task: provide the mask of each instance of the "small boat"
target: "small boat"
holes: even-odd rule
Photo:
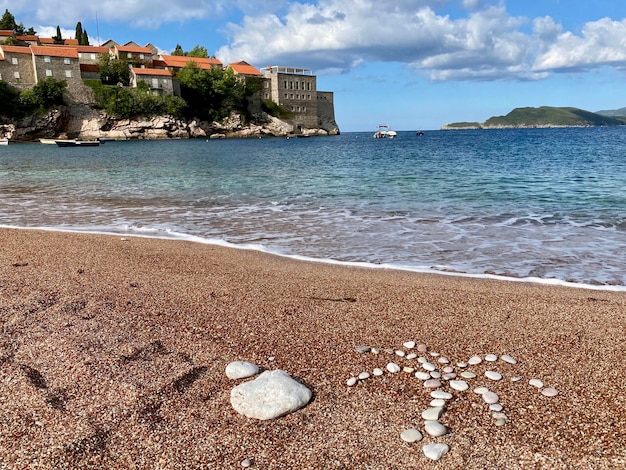
[[[418,130],[417,132],[416,130],[416,135],[419,136],[423,136],[424,134],[424,132],[420,130]]]
[[[82,140],[56,140],[55,142],[58,147],[66,147],[89,146],[99,146],[101,142],[98,140],[88,140],[90,141]]]
[[[0,138],[0,145],[5,146],[6,146],[10,143],[9,142],[8,138]]]
[[[56,144],[56,140],[55,139],[45,138],[40,138],[39,140],[41,144],[53,145]]]
[[[390,129],[388,125],[379,125],[377,130],[374,134],[373,136],[374,138],[379,139],[386,138],[391,139],[396,138],[397,134],[394,130]]]

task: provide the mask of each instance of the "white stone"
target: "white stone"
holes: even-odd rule
[[[428,371],[432,371],[436,370],[436,366],[433,364],[429,362],[426,362],[422,364],[422,368]]]
[[[424,420],[431,421],[437,421],[443,412],[443,407],[431,407],[424,410],[421,414],[421,415]]]
[[[381,376],[385,373],[384,372],[382,369],[378,368],[374,368],[373,371],[373,375],[376,376]]]
[[[389,363],[388,363],[386,367],[388,371],[392,373],[396,373],[400,372],[401,369],[400,366],[395,363],[391,362]]]
[[[430,355],[433,357],[439,357],[440,355],[440,353],[436,352],[430,352]]]
[[[492,411],[496,411],[497,412],[502,411],[503,407],[501,404],[498,403],[494,403],[489,405],[489,409]]]
[[[370,376],[371,375],[367,372],[361,372],[358,377],[360,381],[361,380],[364,380],[369,378]]]
[[[485,376],[491,380],[498,381],[502,379],[502,376],[499,372],[489,370],[485,372]]]
[[[371,353],[374,354],[380,354],[381,351],[380,348],[376,348],[375,347],[371,348]]]
[[[418,344],[417,347],[418,351],[421,352],[426,352],[427,350],[427,346],[424,344]]]
[[[403,357],[407,354],[403,351],[401,350],[397,350],[396,349],[395,354],[400,357]]]
[[[356,384],[357,382],[357,378],[355,377],[350,377],[346,382],[348,386],[352,386]]]
[[[494,404],[498,402],[499,401],[499,397],[496,393],[491,391],[488,391],[482,394],[482,396],[483,400],[488,404]]]
[[[439,380],[433,379],[428,379],[430,380],[426,380],[423,385],[427,388],[437,388],[441,386],[441,384]]]
[[[496,418],[495,425],[498,426],[502,426],[506,424],[506,419],[502,418],[498,418],[497,420]]]
[[[470,371],[465,371],[461,372],[460,376],[467,379],[471,379],[476,377],[476,374]]]
[[[400,434],[401,439],[405,441],[406,442],[412,443],[414,442],[421,441],[423,437],[421,432],[416,429],[412,428],[404,431]]]
[[[416,370],[412,367],[409,366],[405,366],[402,368],[403,372],[410,373],[412,373]]]
[[[410,349],[414,348],[416,344],[415,343],[414,341],[408,341],[404,343],[403,342],[403,346],[408,349]]]
[[[457,374],[453,372],[449,373],[447,373],[442,376],[443,379],[446,380],[452,380],[456,378],[457,376]]]
[[[432,407],[441,407],[445,406],[446,402],[445,400],[441,399],[434,399],[428,404]]]
[[[238,379],[247,378],[258,374],[259,370],[258,366],[254,364],[249,362],[239,361],[235,361],[228,364],[225,370],[226,376],[230,379]]]
[[[517,364],[518,361],[514,358],[511,356],[507,354],[505,354],[501,356],[501,358],[502,360],[510,364]]]
[[[468,366],[469,365],[465,362],[460,361],[462,362],[457,362],[457,366],[461,368],[464,368]]]
[[[449,394],[451,393],[440,390],[433,390],[430,394],[432,398],[448,400],[452,398],[452,394]]]
[[[468,364],[471,365],[476,365],[481,363],[483,359],[478,356],[473,356],[468,360]]]
[[[312,399],[312,393],[307,387],[293,379],[287,372],[279,369],[272,371],[265,371],[253,380],[240,384],[231,390],[230,402],[234,409],[239,413],[251,418],[266,420],[273,419],[285,415],[305,406]]]
[[[451,380],[449,383],[451,388],[458,391],[463,391],[468,390],[469,386],[466,381],[459,380]]]
[[[489,362],[493,362],[497,361],[498,357],[497,355],[493,354],[488,354],[485,356],[485,360]]]
[[[506,419],[508,418],[506,414],[502,412],[494,412],[492,415],[493,418],[496,419]]]
[[[427,358],[423,356],[419,356],[417,360],[420,364],[424,364],[424,363],[428,362],[428,360]]]
[[[436,379],[441,378],[441,373],[440,373],[437,371],[433,371],[429,373],[431,377]]]
[[[521,380],[523,378],[520,376],[514,376],[510,378],[511,382],[517,382]]]
[[[424,427],[425,432],[431,436],[437,437],[445,435],[447,432],[447,428],[436,420],[430,420],[425,422]]]
[[[416,372],[415,373],[415,377],[421,380],[427,380],[431,378],[430,374],[427,372],[422,371],[418,371]]]
[[[478,387],[474,389],[474,393],[481,395],[489,391],[489,389],[485,387]]]
[[[542,395],[549,397],[553,397],[557,395],[558,395],[559,392],[554,388],[550,387],[546,387],[548,388],[545,388],[541,391]]]
[[[533,379],[529,380],[529,382],[530,385],[538,388],[542,388],[544,384],[543,383],[541,380],[537,379]]]
[[[360,345],[355,347],[356,353],[363,354],[371,351],[371,348],[367,346]]]
[[[454,372],[454,368],[451,366],[447,366],[443,368],[443,372],[446,373],[452,373]]]
[[[442,364],[448,364],[450,362],[449,359],[443,356],[442,356],[438,358],[438,362]]]
[[[407,360],[415,359],[417,356],[417,354],[415,353],[410,353],[405,356]]]
[[[430,443],[424,445],[422,449],[425,456],[432,460],[437,461],[447,454],[449,451],[449,445],[442,443]]]

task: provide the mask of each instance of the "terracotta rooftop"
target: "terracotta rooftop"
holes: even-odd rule
[[[32,54],[31,49],[27,46],[14,46],[0,45],[0,49],[5,52],[17,53],[28,54]]]
[[[163,76],[171,76],[171,74],[169,70],[162,69],[142,68],[132,68],[131,71],[137,75],[142,75]]]
[[[80,45],[76,47],[77,52],[82,53],[107,53],[109,49],[110,48],[99,46],[92,46]]]
[[[253,66],[244,61],[239,61],[241,62],[232,63],[228,65],[236,74],[250,76],[262,76],[261,72]]]
[[[14,35],[14,31],[12,30],[0,30],[0,37],[11,37]]]
[[[18,40],[25,41],[38,41],[39,39],[39,37],[35,35],[18,35],[20,36],[16,36],[17,41]]]
[[[33,54],[37,56],[50,56],[59,57],[74,58],[78,59],[78,54],[75,47],[63,47],[41,46],[33,46],[29,46]]]
[[[216,66],[222,67],[222,62],[215,58],[202,58],[186,56],[165,55],[161,55],[162,62],[164,62],[165,66],[172,67],[180,68],[184,67],[188,62],[193,62],[201,68],[205,69],[209,69]]]
[[[152,52],[149,48],[136,46],[123,46],[119,45],[115,47],[119,52],[136,53],[151,54]]]

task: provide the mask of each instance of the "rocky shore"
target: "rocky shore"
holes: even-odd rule
[[[85,104],[71,104],[48,112],[44,115],[33,115],[18,121],[0,121],[0,135],[15,141],[29,142],[44,138],[74,138],[83,140],[100,139],[129,140],[152,139],[223,138],[270,137],[290,136],[296,134],[296,127],[293,123],[273,117],[263,112],[254,114],[251,122],[245,122],[240,114],[234,112],[227,118],[220,122],[210,122],[197,119],[184,120],[169,116],[159,116],[131,119],[121,119],[110,116],[104,111]],[[297,134],[309,136],[338,135],[339,130],[335,122],[321,123],[318,129],[300,129]]]

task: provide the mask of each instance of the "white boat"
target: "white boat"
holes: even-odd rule
[[[8,138],[0,138],[0,145],[5,146],[9,144],[9,142]]]
[[[56,144],[56,140],[55,139],[45,138],[40,138],[39,140],[41,144],[55,145]]]
[[[374,134],[373,137],[378,139],[385,138],[392,139],[396,137],[397,135],[396,131],[392,130],[388,125],[379,125],[377,130]]]

